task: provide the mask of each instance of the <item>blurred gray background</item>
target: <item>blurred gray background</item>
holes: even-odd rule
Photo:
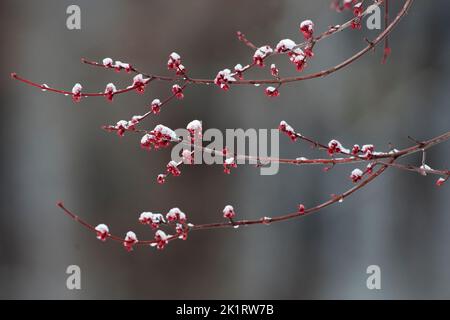
[[[144,96],[132,94],[118,96],[112,105],[101,98],[90,98],[74,105],[68,97],[42,92],[9,79],[12,70],[35,81],[69,89],[79,81],[87,91],[102,90],[107,82],[128,86],[131,77],[80,64],[81,56],[97,60],[107,56],[129,62],[148,72],[165,73],[168,53],[178,51],[192,75],[212,77],[218,70],[251,60],[252,51],[237,41],[234,33],[239,29],[257,44],[275,44],[284,37],[299,40],[298,25],[304,19],[313,18],[318,32],[349,19],[349,13],[337,14],[329,9],[329,1],[260,0],[236,1],[16,1],[1,1],[1,135],[3,143],[1,162],[0,267],[0,298],[78,299],[99,298],[181,299],[216,298],[278,299],[327,298],[450,298],[450,187],[435,188],[435,179],[393,169],[348,200],[304,219],[274,225],[191,233],[189,240],[173,242],[162,253],[142,246],[130,254],[113,241],[102,243],[55,208],[58,199],[93,224],[105,222],[119,235],[131,229],[142,239],[154,234],[136,221],[141,211],[163,211],[178,205],[194,223],[219,221],[224,204],[233,204],[240,217],[253,218],[291,212],[300,202],[310,207],[351,186],[347,177],[353,166],[344,166],[325,173],[318,167],[282,167],[278,175],[262,176],[252,166],[241,166],[228,177],[219,165],[184,168],[182,175],[161,186],[154,181],[170,158],[170,150],[147,153],[139,149],[139,137],[131,134],[120,139],[103,131],[99,127],[143,112],[154,97],[166,97],[169,87],[165,83],[151,84]],[[268,99],[258,87],[233,87],[227,94],[214,87],[201,86],[188,89],[185,100],[169,104],[159,116],[143,123],[149,129],[160,122],[177,129],[193,119],[203,120],[204,128],[274,128],[284,119],[302,132],[327,143],[332,137],[347,143],[372,143],[384,151],[390,142],[399,148],[410,145],[407,135],[424,140],[449,130],[450,42],[448,22],[450,1],[417,1],[391,37],[393,53],[387,65],[381,65],[381,48],[348,67],[326,78],[284,86],[278,99]],[[332,66],[364,46],[363,36],[374,38],[376,31],[348,31],[319,44],[307,72]],[[450,151],[447,143],[428,152],[428,165],[438,168],[449,167]],[[285,137],[281,141],[282,157],[316,156],[305,143],[292,144]],[[81,7],[82,30],[72,32],[66,28],[66,7],[74,3]],[[82,290],[67,291],[65,269],[74,263],[82,269]],[[366,289],[366,267],[373,264],[382,267],[382,291]],[[295,74],[292,66],[283,59],[275,59],[284,75]],[[394,14],[403,1],[392,1]],[[419,160],[415,155],[408,161],[416,165]]]

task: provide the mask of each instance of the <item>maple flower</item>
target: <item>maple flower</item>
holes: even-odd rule
[[[172,69],[177,70],[181,63],[181,59],[180,55],[175,52],[173,52],[169,55],[169,59],[167,63],[167,66],[169,70]]]
[[[257,66],[263,67],[264,65],[264,59],[269,55],[273,53],[273,49],[270,46],[266,45],[261,47],[256,50],[253,56],[253,60],[254,64],[259,65]]]
[[[108,101],[113,101],[113,96],[114,94],[117,90],[114,84],[112,83],[108,83],[106,86],[104,93],[106,94],[105,96]]]
[[[182,223],[186,222],[186,216],[179,208],[175,207],[175,208],[170,209],[168,213],[166,215],[166,219],[170,222],[172,222],[177,221]]]
[[[224,69],[220,71],[219,71],[214,80],[214,83],[218,86],[225,91],[226,91],[230,88],[229,84],[237,80],[232,76],[232,73],[230,69]]]
[[[285,120],[281,121],[278,128],[280,132],[281,132],[288,136],[291,140],[295,142],[296,141],[298,137],[295,131]]]
[[[265,89],[265,94],[270,97],[278,97],[279,95],[280,94],[278,89],[272,86],[270,86]]]
[[[181,171],[178,167],[178,163],[172,160],[167,164],[166,169],[167,173],[169,173],[176,177],[181,175]]]
[[[157,230],[155,234],[155,238],[154,238],[156,242],[151,244],[151,246],[157,246],[155,247],[159,250],[165,249],[163,248],[168,244],[169,240],[168,241],[169,236],[163,231],[161,230]]]
[[[82,96],[81,93],[82,88],[81,84],[77,83],[73,86],[72,91],[72,100],[75,102],[80,102]]]
[[[142,74],[137,74],[133,79],[133,83],[132,85],[138,93],[143,93],[145,89],[145,85],[150,81],[150,78],[144,78]]]
[[[296,45],[296,43],[290,39],[284,39],[280,41],[279,42],[276,46],[275,51],[279,53],[283,53],[289,51],[291,51]]]
[[[351,173],[350,177],[354,183],[355,183],[362,179],[363,173],[364,172],[359,169],[354,169]]]
[[[109,68],[113,67],[113,60],[111,58],[107,57],[103,59],[102,63],[105,67],[109,67]]]
[[[314,30],[314,23],[310,20],[304,20],[300,25],[300,31],[303,35],[306,40],[308,40],[312,38]]]
[[[223,214],[224,218],[226,218],[230,219],[234,218],[236,214],[235,213],[234,209],[231,205],[227,205],[223,210]]]
[[[154,99],[151,103],[150,109],[151,107],[151,112],[154,114],[158,114],[160,111],[162,102],[158,99]]]
[[[436,181],[436,186],[440,187],[441,186],[446,182],[446,179],[445,179],[441,177]]]
[[[123,244],[125,248],[127,251],[131,251],[133,250],[133,246],[138,242],[136,235],[133,231],[128,231],[124,240]]]
[[[343,148],[341,143],[338,141],[334,139],[328,143],[328,151],[329,155],[333,155],[334,153],[338,153],[342,151]]]
[[[105,241],[108,236],[109,238],[109,229],[107,225],[103,224],[100,224],[96,226],[95,229],[97,235],[97,239],[102,240],[100,241]]]
[[[181,86],[177,84],[176,84],[172,86],[172,92],[175,96],[176,98],[181,100],[182,99],[184,98],[183,90]]]
[[[149,212],[142,212],[139,218],[140,223],[149,225],[154,229],[159,228],[160,224],[165,222],[164,216],[162,214]]]

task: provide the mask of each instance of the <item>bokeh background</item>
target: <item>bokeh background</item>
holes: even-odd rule
[[[69,98],[40,91],[9,79],[9,73],[13,71],[39,82],[70,89],[75,82],[81,82],[86,90],[101,90],[108,81],[121,86],[130,84],[129,76],[80,64],[81,56],[99,60],[108,55],[154,73],[166,73],[167,54],[176,50],[193,76],[214,76],[218,70],[249,61],[253,52],[236,40],[235,33],[239,29],[257,44],[275,44],[284,37],[299,40],[298,25],[304,18],[314,19],[318,32],[349,19],[349,13],[337,14],[329,9],[329,1],[259,0],[237,1],[50,1],[1,0],[1,131],[0,298],[77,299],[99,298],[179,299],[234,298],[258,299],[399,298],[450,298],[450,195],[448,187],[435,188],[433,178],[392,169],[348,200],[304,219],[273,225],[192,233],[188,241],[173,242],[162,253],[142,246],[130,254],[114,242],[99,243],[94,236],[62,214],[54,204],[60,199],[92,224],[106,222],[115,233],[122,234],[131,229],[142,239],[154,234],[136,221],[141,211],[164,211],[177,205],[186,212],[193,223],[219,221],[224,204],[233,204],[240,217],[253,218],[291,212],[299,202],[311,206],[351,186],[347,177],[353,166],[339,167],[325,174],[320,167],[282,167],[276,176],[262,176],[252,166],[242,166],[225,176],[220,166],[197,166],[183,169],[183,175],[158,186],[154,180],[170,158],[170,150],[147,153],[139,148],[139,137],[131,134],[121,138],[103,131],[99,127],[144,112],[152,98],[168,96],[168,84],[152,84],[144,96],[133,94],[117,96],[113,104],[92,97],[74,105]],[[300,131],[327,143],[332,137],[347,143],[372,143],[385,150],[390,142],[399,148],[412,144],[407,135],[424,140],[449,130],[450,71],[449,2],[445,0],[415,1],[411,11],[391,36],[393,53],[387,65],[380,65],[381,49],[369,54],[346,69],[322,79],[284,86],[278,99],[267,99],[261,87],[233,87],[227,94],[214,87],[201,86],[190,88],[183,101],[171,103],[158,117],[146,120],[144,126],[151,129],[159,122],[178,129],[193,119],[202,119],[205,128],[274,128],[284,119]],[[366,45],[362,37],[375,37],[376,31],[348,31],[316,46],[316,58],[310,62],[308,72],[334,65]],[[428,152],[428,165],[438,168],[449,168],[450,150],[446,143]],[[283,157],[311,156],[315,154],[304,143],[293,144],[283,137],[280,146]],[[73,264],[82,267],[82,290],[66,290],[66,267]],[[366,266],[378,264],[382,272],[382,290],[369,291],[366,287]],[[66,8],[71,4],[80,5],[82,29],[74,32],[66,28]],[[275,58],[284,75],[295,74],[292,66],[283,59]],[[404,1],[393,1],[393,14]],[[407,159],[413,164],[419,164],[419,155]]]

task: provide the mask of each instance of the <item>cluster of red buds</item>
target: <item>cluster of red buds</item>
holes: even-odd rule
[[[174,52],[170,54],[168,62],[167,61],[167,66],[169,70],[174,70],[176,71],[176,75],[184,75],[186,72],[186,68],[181,63],[181,59],[180,55]]]
[[[141,139],[141,147],[150,150],[153,145],[153,149],[158,149],[168,147],[172,141],[178,141],[178,138],[175,132],[171,129],[163,125],[159,124],[152,130],[144,135]]]
[[[230,69],[225,69],[220,71],[219,71],[214,80],[214,83],[222,89],[226,91],[230,88],[229,84],[236,81],[236,80],[233,76],[233,75]]]
[[[297,140],[298,136],[298,135],[295,131],[285,120],[281,121],[278,128],[280,131],[281,132],[286,135],[294,142]]]

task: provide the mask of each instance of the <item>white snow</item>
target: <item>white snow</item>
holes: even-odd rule
[[[310,20],[304,20],[302,23],[301,21],[300,28],[308,28],[308,31],[312,31],[313,27],[314,27],[314,23]]]
[[[161,105],[161,101],[158,99],[154,99],[151,103],[151,105],[155,105],[160,106]]]
[[[135,242],[137,241],[137,237],[135,233],[132,231],[128,231],[126,234],[125,241],[131,241]]]
[[[244,67],[240,64],[236,64],[234,68],[235,71],[239,72],[243,71]]]
[[[171,129],[161,124],[158,124],[152,131],[159,132],[164,135],[169,136],[171,139],[176,140],[178,139],[178,137],[175,132]]]
[[[225,159],[225,164],[229,165],[233,164],[235,160],[234,157],[230,157],[230,158]]]
[[[117,91],[116,87],[113,83],[109,83],[107,85],[106,84],[105,93],[110,92],[114,93],[115,92]]]
[[[264,58],[268,55],[272,53],[273,53],[273,49],[269,46],[267,45],[259,48],[255,51],[254,55],[255,59],[257,57]]]
[[[290,39],[284,39],[280,41],[279,42],[276,46],[276,51],[279,52],[283,52],[291,50],[296,46],[296,43]]]
[[[234,210],[233,206],[229,205],[226,205],[223,210],[224,215],[225,214],[229,213],[234,212]]]
[[[109,233],[109,229],[107,225],[103,224],[100,224],[95,227],[95,230],[101,233]]]
[[[127,63],[124,63],[120,61],[115,61],[115,62],[114,66],[117,67],[127,69],[131,68],[129,67],[131,66]]]
[[[160,240],[167,240],[168,236],[167,235],[164,231],[160,230],[157,230],[155,234],[156,235],[160,238],[162,239]]]
[[[361,177],[363,176],[363,172],[359,169],[354,169],[351,174],[352,177]]]
[[[228,82],[233,82],[237,80],[232,76],[232,73],[230,69],[222,69],[224,70],[219,71],[216,77],[217,78],[221,78]]]
[[[173,60],[177,61],[181,59],[180,55],[175,52],[172,52],[169,57]]]
[[[283,119],[280,123],[280,127],[281,126],[285,127],[285,131],[291,133],[295,133],[294,129],[285,121]]]
[[[113,60],[111,58],[107,57],[105,58],[104,58],[102,62],[104,66],[112,66],[113,62]]]
[[[80,83],[76,83],[72,89],[72,93],[75,94],[79,94],[81,92],[82,88],[81,84]]]
[[[175,208],[170,209],[168,213],[166,214],[166,218],[169,220],[186,220],[186,216],[179,208],[175,207]]]
[[[201,131],[202,129],[202,125],[201,121],[197,120],[193,120],[186,126],[187,130],[197,131]]]
[[[150,140],[154,139],[154,136],[150,134],[145,134],[141,139],[141,144],[146,145]]]

